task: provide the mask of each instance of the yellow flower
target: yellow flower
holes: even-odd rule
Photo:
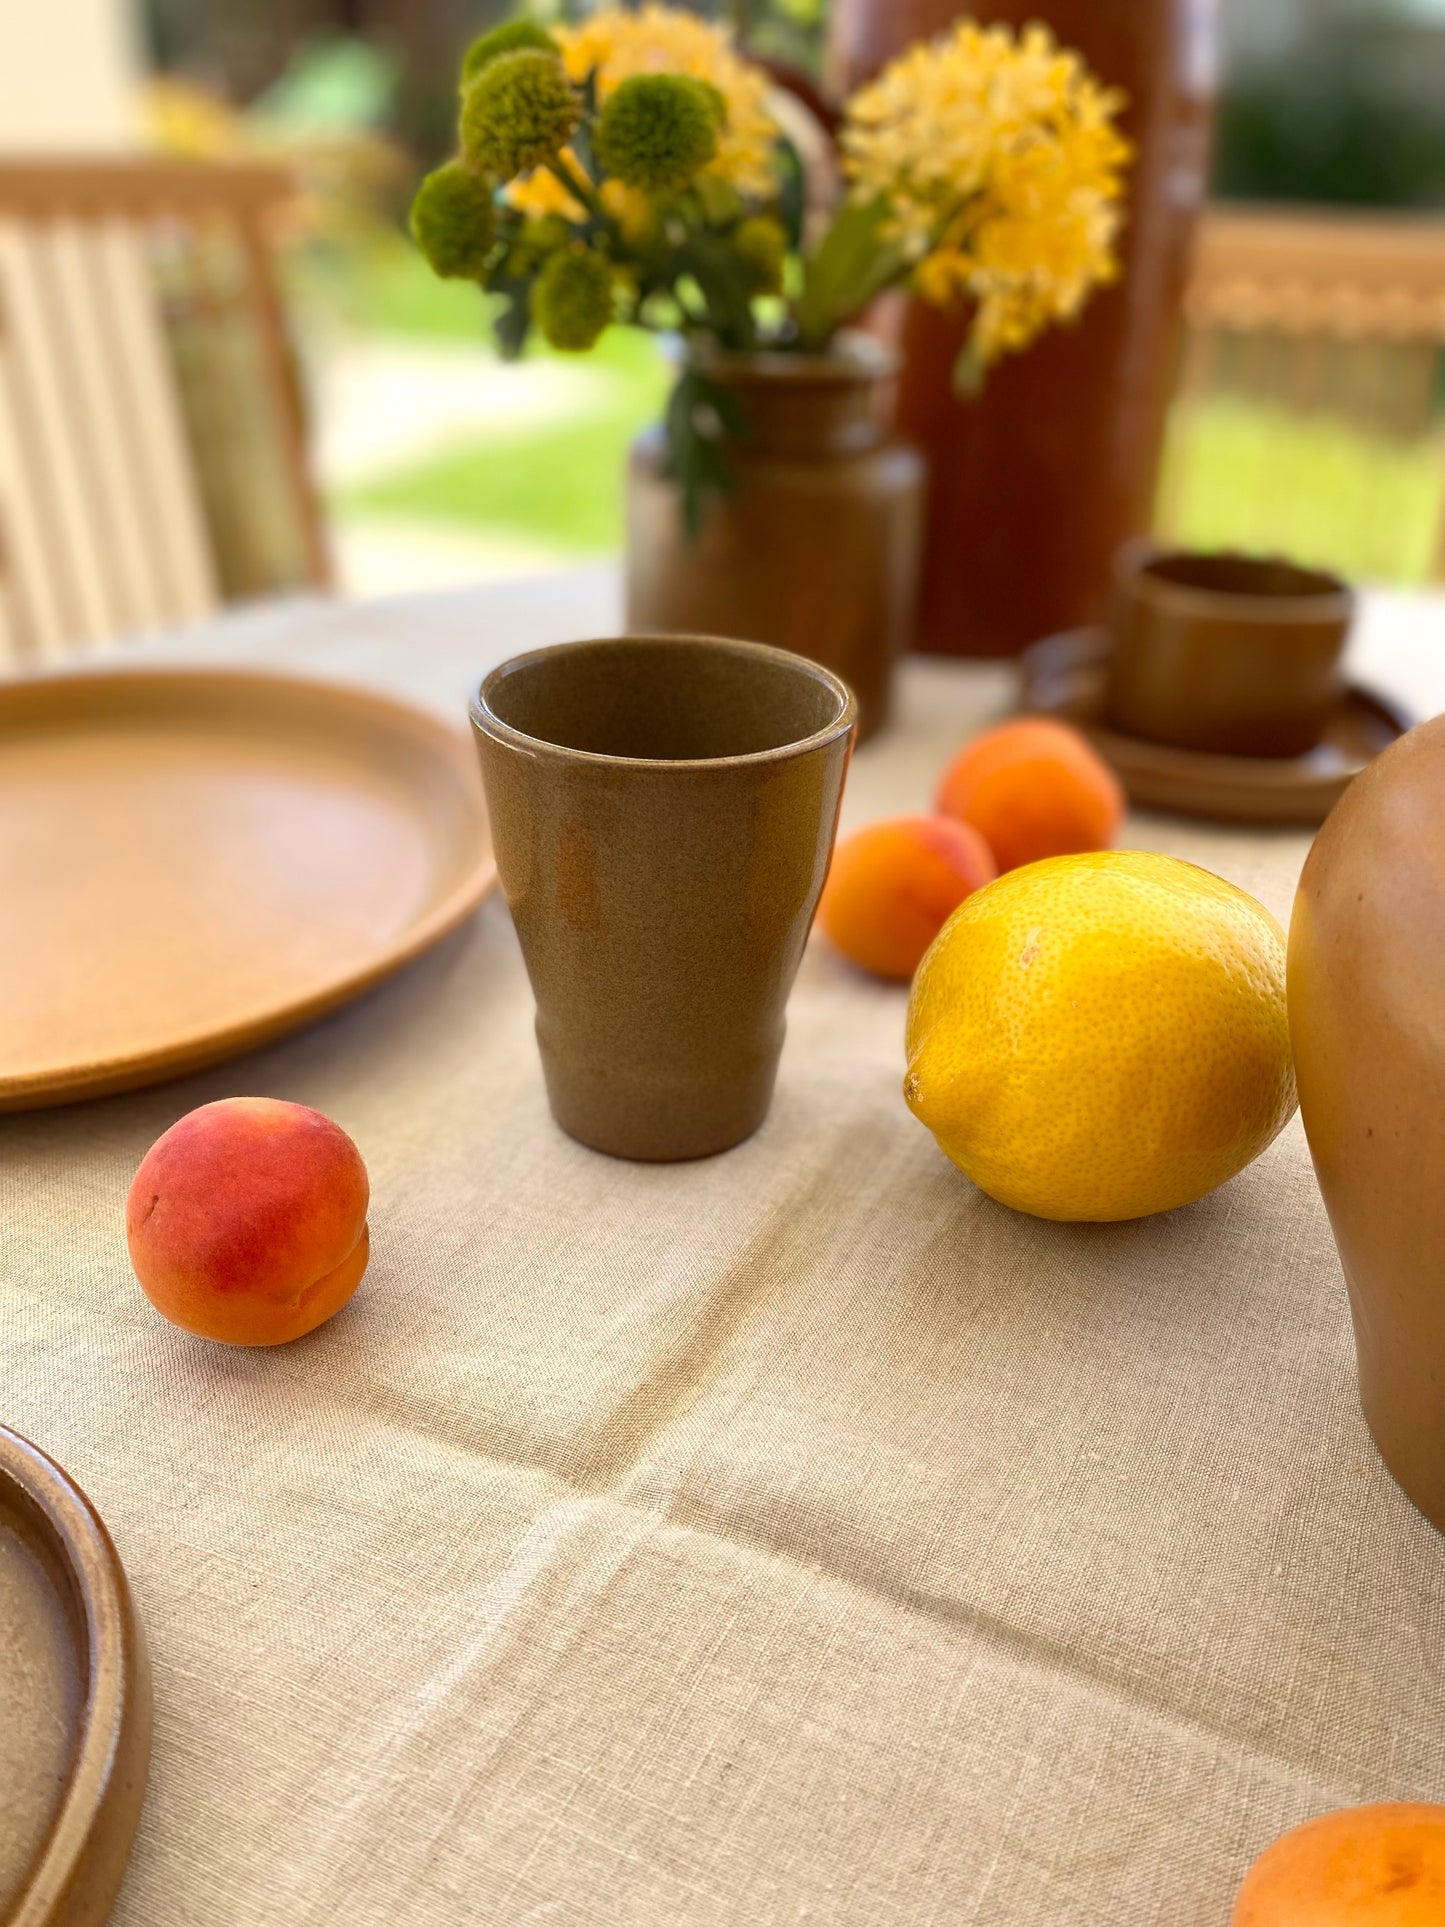
[[[649,3],[635,12],[608,6],[577,25],[553,29],[569,78],[580,85],[595,71],[600,103],[624,80],[638,74],[667,72],[688,75],[716,87],[727,107],[726,125],[719,130],[716,154],[703,173],[729,183],[745,194],[771,200],[777,190],[771,157],[778,130],[767,109],[768,76],[737,54],[727,29],[681,10]],[[529,214],[558,213],[577,221],[583,212],[553,177],[540,169],[508,190],[511,202]],[[641,220],[638,210],[631,209],[630,219]]]
[[[844,165],[857,199],[888,202],[891,235],[917,263],[913,284],[924,299],[939,305],[974,304],[974,349],[982,361],[1027,345],[1044,327],[1075,316],[1094,288],[1115,275],[1114,243],[1121,217],[1121,172],[1131,150],[1112,124],[1123,98],[1098,84],[1075,53],[1059,48],[1045,27],[1028,27],[1017,40],[1005,27],[983,29],[966,20],[935,41],[913,47],[850,101],[842,139]]]
[[[607,180],[601,187],[600,198],[604,207],[617,221],[626,240],[633,242],[643,241],[653,225],[655,217],[653,204],[645,192],[616,180]]]
[[[540,168],[510,185],[506,197],[509,203],[531,218],[558,216],[567,221],[579,222],[585,218],[585,211],[554,174]],[[600,189],[600,199],[604,208],[617,220],[626,239],[635,243],[645,237],[654,221],[654,205],[646,194],[619,181],[607,180]],[[574,151],[568,147],[561,158],[573,173],[585,178],[585,173]]]
[[[568,192],[559,179],[546,168],[538,168],[509,184],[506,193],[507,201],[527,216],[534,218],[557,216],[570,221],[581,221],[585,216],[585,211]],[[575,175],[580,169],[580,164],[574,151],[569,147],[563,150],[561,160]]]

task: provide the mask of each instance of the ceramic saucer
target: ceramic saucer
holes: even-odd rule
[[[1082,731],[1117,772],[1135,806],[1223,820],[1278,825],[1318,825],[1357,773],[1413,723],[1400,707],[1357,685],[1347,685],[1318,745],[1304,756],[1287,758],[1238,757],[1197,752],[1126,736],[1103,720],[1105,675],[1111,639],[1102,627],[1059,634],[1033,646],[1020,658],[1022,709],[1067,720]]]

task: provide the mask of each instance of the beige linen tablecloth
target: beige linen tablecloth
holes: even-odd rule
[[[547,1118],[517,948],[501,900],[394,984],[281,1046],[178,1085],[1,1123],[0,1415],[67,1464],[105,1513],[132,1577],[155,1655],[156,1740],[148,1806],[115,1917],[121,1927],[518,1926],[1221,1927],[1246,1861],[1281,1829],[1325,1807],[1388,1795],[1445,1799],[1445,1545],[1392,1486],[1358,1416],[1343,1285],[1297,1123],[1243,1176],[1193,1208],[1119,1227],[1062,1227],[1012,1215],[973,1190],[900,1100],[903,992],[867,983],[815,942],[801,972],[773,1115],[753,1142],[718,1160],[669,1169],[610,1162],[562,1138]],[[279,1353],[223,1350],[172,1330],[145,1304],[126,1266],[121,1204],[143,1150],[185,1109],[239,1091],[316,1104],[354,1134],[371,1168],[374,1261],[354,1304],[313,1337]],[[374,681],[460,715],[480,668],[519,647],[612,625],[615,585],[603,574],[409,604],[301,607],[237,618],[167,648]],[[855,761],[847,820],[924,806],[947,753],[1009,701],[1004,671],[918,664],[904,674],[897,723]],[[1215,866],[1286,915],[1307,838],[1138,818],[1128,838]],[[1364,662],[1428,709],[1445,706],[1445,619],[1435,604],[1372,605]],[[23,905],[6,906],[7,941],[23,940]]]

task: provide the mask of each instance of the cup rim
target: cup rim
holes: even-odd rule
[[[520,652],[489,670],[468,705],[472,726],[497,740],[532,754],[564,761],[633,772],[706,773],[786,761],[820,750],[854,731],[857,719],[857,700],[847,683],[817,662],[773,645],[694,632],[642,632],[565,641]],[[490,705],[490,694],[501,679],[544,658],[579,654],[619,644],[701,643],[737,655],[770,659],[795,672],[800,671],[830,689],[840,701],[839,716],[807,736],[769,748],[723,756],[688,758],[633,757],[575,748],[521,731],[501,718]]]
[[[1162,545],[1145,536],[1123,545],[1115,556],[1114,574],[1117,592],[1154,608],[1278,629],[1327,621],[1350,623],[1353,618],[1357,598],[1349,583],[1331,571],[1295,562],[1291,558],[1240,549],[1194,549],[1179,545]],[[1210,589],[1178,582],[1152,572],[1159,563],[1196,559],[1240,561],[1248,563],[1280,563],[1331,586],[1280,596]]]

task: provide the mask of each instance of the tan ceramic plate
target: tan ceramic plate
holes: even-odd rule
[[[106,1918],[128,1857],[145,1791],[151,1736],[151,1687],[143,1637],[118,1556],[102,1522],[83,1494],[51,1460],[17,1435],[0,1426],[0,1927],[95,1927]]]
[[[1020,658],[1023,709],[1070,720],[1086,734],[1118,774],[1135,805],[1222,820],[1281,825],[1318,825],[1356,774],[1411,725],[1411,719],[1384,699],[1356,686],[1348,687],[1315,750],[1299,758],[1264,758],[1212,755],[1154,743],[1113,731],[1101,721],[1109,638],[1100,628],[1059,635],[1035,645]]]
[[[337,1006],[413,958],[466,918],[496,880],[475,753],[466,737],[425,713],[361,690],[258,673],[148,670],[60,677],[0,687],[0,896],[6,931],[0,946],[0,1110],[44,1106],[138,1086],[201,1068],[262,1044]]]

